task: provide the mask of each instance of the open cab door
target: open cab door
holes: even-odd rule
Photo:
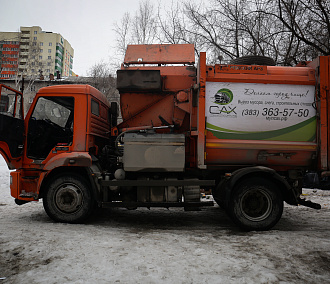
[[[20,167],[22,162],[23,142],[24,126],[23,103],[23,97],[22,93],[5,85],[0,84],[0,152],[6,161],[9,169],[14,169]]]

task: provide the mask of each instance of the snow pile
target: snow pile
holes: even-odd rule
[[[330,283],[330,191],[304,189],[305,198],[321,204],[322,210],[316,210],[304,207],[285,206],[283,217],[273,230],[266,232],[243,232],[236,228],[221,209],[217,207],[204,209],[198,212],[185,212],[181,209],[140,209],[133,211],[122,209],[101,210],[88,224],[78,225],[55,223],[44,212],[41,202],[30,203],[22,206],[15,205],[9,189],[9,171],[2,159],[0,165],[0,284],[5,283]]]

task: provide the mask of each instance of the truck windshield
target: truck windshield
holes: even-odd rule
[[[66,127],[68,122],[68,120],[73,109],[73,107],[70,103],[69,105],[67,101],[73,98],[67,98],[64,101],[62,97],[62,101],[58,102],[52,98],[46,98],[42,97],[40,98],[39,98],[35,108],[33,112],[32,117],[37,120],[49,120],[53,123],[62,127]]]
[[[53,148],[59,145],[71,145],[73,138],[74,101],[73,97],[52,97],[39,97],[28,123],[27,144],[27,155],[29,158],[40,159],[45,159]]]

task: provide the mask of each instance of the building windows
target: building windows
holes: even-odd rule
[[[19,34],[10,41],[0,39],[0,62],[2,57],[3,64],[1,66],[3,71],[0,77],[12,75],[13,74],[3,74],[4,72],[8,73],[20,70],[24,71],[29,76],[31,74],[31,69],[38,74],[38,70],[41,69],[46,73],[46,68],[49,68],[51,73],[58,71],[62,74],[69,75],[72,71],[72,61],[70,52],[66,50],[67,46],[67,41],[58,34],[54,38],[54,34],[50,32],[44,32],[38,27],[25,27]],[[45,47],[45,54],[43,54],[43,47]],[[38,38],[39,33],[43,36]],[[38,66],[41,61],[42,65]],[[72,47],[69,45],[70,51]],[[66,44],[64,49],[64,43]]]
[[[19,45],[20,43],[21,42],[11,41],[0,41],[0,44],[8,44]]]

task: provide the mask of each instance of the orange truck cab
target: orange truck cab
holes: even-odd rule
[[[55,176],[89,176],[88,170],[92,165],[92,159],[102,147],[109,143],[110,116],[109,111],[110,105],[103,94],[91,86],[85,85],[76,85],[54,86],[40,89],[33,102],[24,120],[23,119],[23,110],[19,107],[22,102],[22,94],[1,84],[1,104],[3,108],[0,115],[2,129],[1,134],[3,138],[1,142],[1,152],[7,163],[9,168],[17,170],[11,172],[11,194],[18,204],[39,199],[47,188]],[[65,195],[70,196],[70,192]],[[73,191],[77,194],[77,190]]]
[[[86,85],[67,85],[46,87],[39,90],[24,120],[21,93],[3,85],[0,89],[0,150],[10,169],[17,169],[11,172],[11,194],[19,205],[42,198],[45,211],[54,221],[76,223],[85,221],[92,213],[97,205],[101,207],[122,207],[133,209],[140,207],[182,207],[186,210],[198,209],[202,206],[213,206],[214,202],[201,199],[201,192],[211,191],[214,199],[240,227],[246,230],[266,230],[272,228],[281,218],[284,201],[293,205],[299,204],[319,209],[320,205],[300,198],[304,179],[307,175],[314,180],[330,175],[329,164],[329,124],[328,108],[329,86],[329,57],[321,57],[297,67],[287,67],[260,65],[246,65],[246,61],[241,63],[206,65],[206,53],[200,53],[199,64],[195,66],[194,45],[165,45],[134,45],[128,46],[123,65],[117,73],[117,88],[120,93],[120,109],[123,121],[117,124],[118,106],[93,87]]]

